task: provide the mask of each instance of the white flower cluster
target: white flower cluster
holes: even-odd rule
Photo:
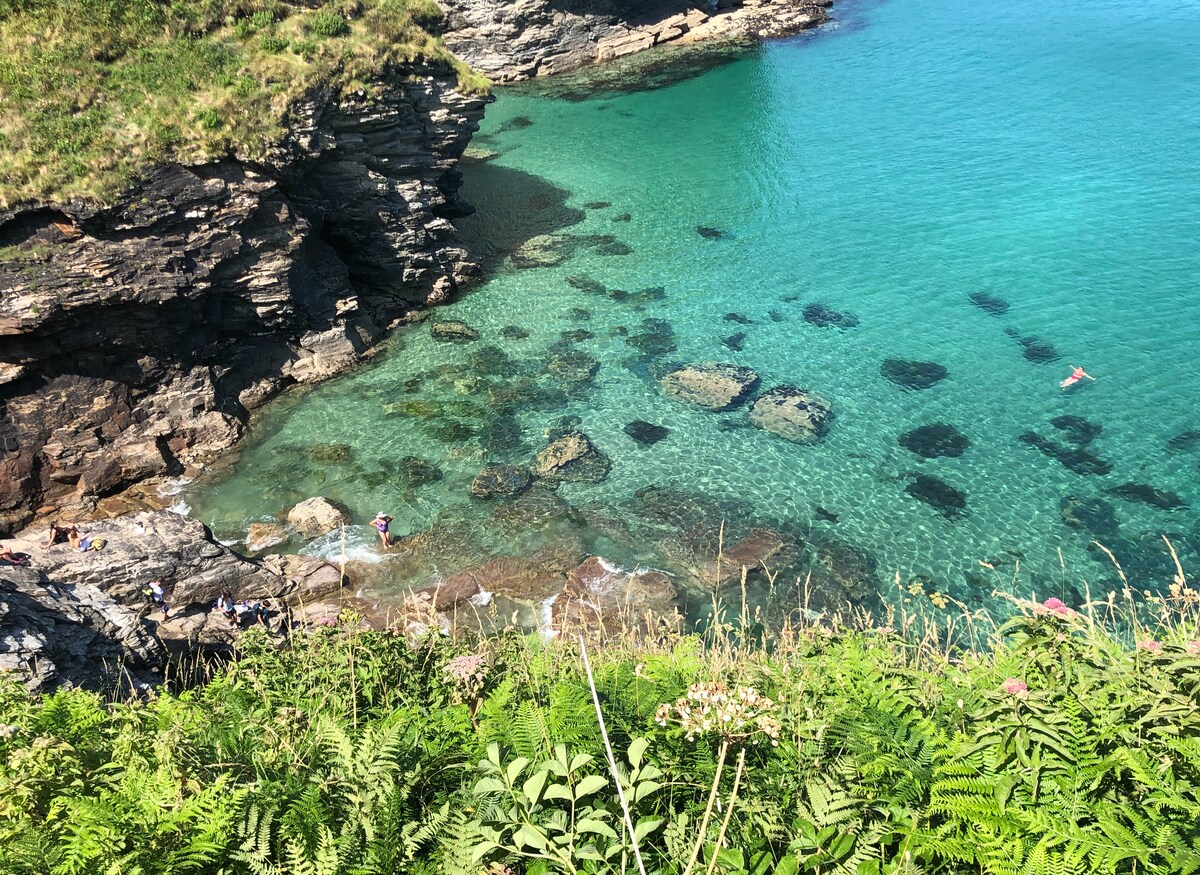
[[[656,721],[661,727],[675,722],[686,730],[686,738],[690,741],[703,734],[716,734],[728,741],[758,741],[769,740],[773,746],[777,745],[782,724],[773,716],[777,704],[771,699],[761,695],[753,687],[738,687],[732,690],[722,683],[698,683],[690,685],[687,695],[672,704],[662,703],[656,711]]]
[[[483,656],[471,654],[456,657],[450,660],[444,667],[443,671],[465,697],[474,698],[483,687],[487,669],[486,661]]]

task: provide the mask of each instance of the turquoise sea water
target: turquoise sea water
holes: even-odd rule
[[[1200,574],[1200,441],[1185,434],[1200,427],[1200,56],[1200,5],[1182,0],[1068,0],[1055,4],[987,4],[964,0],[894,0],[834,6],[835,24],[814,34],[767,44],[690,78],[653,90],[617,92],[583,84],[504,89],[489,110],[475,148],[491,156],[467,165],[463,193],[480,211],[459,223],[462,235],[489,258],[491,278],[434,317],[465,320],[483,335],[474,345],[434,344],[425,325],[402,330],[382,358],[354,374],[277,403],[260,417],[240,458],[196,482],[186,500],[229,541],[299,499],[318,493],[343,501],[366,521],[382,508],[394,514],[399,530],[425,532],[419,546],[378,566],[377,590],[419,584],[497,553],[520,554],[563,537],[622,562],[686,567],[665,528],[695,522],[688,510],[646,514],[645,486],[673,487],[671,500],[726,519],[731,540],[762,523],[806,539],[852,545],[874,557],[880,587],[917,577],[973,603],[1010,578],[1019,558],[1024,588],[1047,594],[1109,587],[1113,565],[1087,544],[1099,536],[1137,582],[1169,581],[1163,532]],[[815,392],[833,404],[834,426],[816,445],[799,446],[745,425],[745,409],[716,415],[664,399],[654,378],[675,363],[709,359],[749,365],[767,387],[788,382]],[[524,505],[510,512],[469,497],[469,480],[485,462],[528,460],[563,416],[572,416],[614,464],[606,481],[560,488],[577,513]],[[971,441],[959,457],[923,459],[896,443],[902,432],[930,423],[951,423]],[[558,266],[520,269],[505,253],[525,236],[557,227],[575,250]],[[949,375],[929,390],[905,390],[880,376],[886,358],[937,361]],[[905,491],[917,473],[937,477],[966,496],[965,512],[949,516]],[[568,350],[597,360],[595,380],[568,392],[545,365]],[[432,462],[445,472],[437,483],[408,486],[395,461],[408,455]],[[854,328],[818,327],[801,316],[813,301],[858,317]],[[1082,449],[1052,419],[1079,416],[1103,430]],[[1031,431],[1049,440],[1092,473],[1073,471],[1019,437]],[[660,444],[641,446],[622,431],[634,419],[668,427]],[[348,444],[346,463],[310,462],[304,446]],[[1057,361],[1030,361],[1017,338],[1037,337],[1058,352]],[[1057,385],[1079,363],[1098,379],[1065,393]],[[373,558],[372,532],[364,526],[351,533],[351,553]],[[976,291],[1002,298],[1010,309],[996,316],[968,301]],[[1064,522],[1063,503],[1085,508],[1083,528]],[[1157,508],[1123,483],[1159,489]],[[307,549],[328,554],[341,548],[328,538]],[[740,351],[721,341],[744,331]],[[697,225],[720,230],[720,239],[702,237]],[[980,580],[981,560],[998,569]]]

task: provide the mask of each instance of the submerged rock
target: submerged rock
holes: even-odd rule
[[[1071,528],[1086,531],[1093,536],[1101,538],[1114,538],[1119,536],[1119,523],[1114,510],[1110,504],[1098,498],[1084,498],[1073,496],[1066,496],[1060,502],[1060,515],[1064,524]]]
[[[1035,336],[1017,337],[1017,342],[1021,346],[1023,357],[1032,362],[1041,363],[1049,363],[1059,360],[1060,356],[1052,344]]]
[[[919,473],[910,473],[911,480],[904,489],[911,496],[935,508],[948,519],[955,520],[962,516],[966,509],[966,495],[939,478]]]
[[[433,340],[441,342],[471,342],[477,340],[480,335],[478,331],[464,322],[453,320],[433,322],[430,328],[430,335]]]
[[[814,611],[832,611],[847,607],[872,608],[879,604],[880,585],[877,559],[867,550],[818,533],[809,543],[811,579],[806,586],[810,601],[805,607]]]
[[[595,334],[591,331],[586,329],[569,329],[560,333],[560,339],[569,344],[579,343],[594,338]]]
[[[667,396],[681,402],[716,411],[730,409],[744,400],[758,384],[758,375],[749,368],[726,363],[704,362],[684,366],[668,374],[660,380],[660,385]]]
[[[499,333],[502,338],[516,340],[525,339],[530,336],[530,332],[522,327],[514,325],[509,325],[502,328]]]
[[[881,364],[880,372],[883,377],[893,383],[907,389],[920,390],[928,389],[948,376],[948,370],[943,366],[934,362],[888,358]]]
[[[502,123],[496,130],[497,133],[503,133],[515,130],[522,130],[532,126],[534,123],[530,118],[523,116],[516,116]]]
[[[1050,420],[1050,424],[1057,429],[1064,432],[1064,436],[1070,441],[1080,446],[1085,446],[1093,440],[1103,432],[1103,426],[1092,422],[1081,416],[1068,414],[1059,416]]]
[[[441,480],[443,476],[442,470],[434,464],[414,456],[406,456],[401,459],[399,465],[405,479],[410,486],[420,486]]]
[[[613,217],[612,220],[614,222],[630,222],[632,217],[630,213],[624,213]]]
[[[304,538],[313,539],[350,523],[351,517],[347,510],[332,500],[322,497],[313,497],[295,505],[288,510],[286,517],[287,521],[296,527]]]
[[[608,290],[606,286],[598,281],[587,275],[573,275],[565,278],[565,280],[571,287],[589,294],[608,295]]]
[[[670,323],[663,319],[656,319],[652,318],[643,320],[641,332],[626,337],[625,342],[647,356],[660,356],[665,355],[676,350],[674,331]]]
[[[470,489],[472,495],[479,498],[508,497],[518,495],[528,489],[533,481],[529,470],[521,466],[502,464],[486,466],[478,473],[472,482]]]
[[[804,308],[803,317],[806,322],[821,327],[831,327],[841,329],[847,329],[855,327],[860,323],[858,317],[848,312],[840,312],[829,308],[819,303],[812,303]]]
[[[1111,472],[1112,465],[1083,447],[1068,448],[1057,444],[1031,430],[1019,435],[1019,440],[1036,448],[1045,455],[1058,461],[1064,466],[1075,473],[1086,475],[1105,475]]]
[[[349,464],[351,460],[351,447],[347,444],[320,444],[311,446],[305,448],[305,455],[310,462],[320,464]]]
[[[839,520],[839,515],[827,509],[820,505],[814,505],[814,514],[817,519],[836,524]]]
[[[593,202],[585,203],[583,206],[584,209],[593,210],[604,209],[612,206],[611,202],[605,201],[595,201]]]
[[[721,344],[734,351],[742,351],[745,340],[747,336],[746,332],[738,332],[734,334],[722,339]]]
[[[741,314],[734,312],[729,312],[723,317],[725,321],[729,321],[744,325],[753,324],[753,320]]]
[[[474,349],[466,356],[467,366],[473,371],[480,375],[489,376],[510,377],[515,375],[518,370],[517,366],[505,351],[495,345],[488,345],[483,347]]]
[[[510,256],[514,266],[520,269],[554,267],[562,264],[572,256],[580,243],[573,235],[552,233],[533,236],[522,243]]]
[[[585,434],[574,430],[553,440],[536,455],[532,470],[534,475],[544,480],[574,482],[599,482],[606,478],[612,465],[607,457],[596,448]]]
[[[696,231],[702,238],[711,240],[714,239],[723,239],[729,236],[728,232],[715,228],[707,226],[697,226]]]
[[[503,414],[490,418],[484,425],[480,433],[481,445],[493,456],[516,456],[525,454],[529,449],[523,440],[521,426],[516,417],[510,414]]]
[[[790,385],[781,385],[768,390],[754,402],[749,411],[749,421],[755,426],[797,443],[812,443],[824,435],[832,418],[830,405],[818,396]]]
[[[597,373],[600,367],[599,359],[581,351],[569,350],[552,356],[545,368],[545,373],[550,377],[569,387],[575,387],[591,381]]]
[[[569,316],[576,321],[583,321],[590,320],[593,315],[592,311],[586,308],[578,307],[572,307],[569,312]]]
[[[636,442],[643,445],[652,445],[665,439],[669,433],[669,428],[640,420],[636,420],[627,424],[623,429],[625,433]]]
[[[1176,435],[1168,440],[1166,445],[1169,450],[1179,452],[1191,451],[1200,446],[1200,430],[1187,430]]]
[[[917,427],[899,436],[898,442],[900,446],[924,458],[953,457],[961,456],[970,445],[970,440],[952,425],[944,423],[935,423]]]
[[[1128,501],[1142,504],[1164,510],[1172,510],[1187,507],[1186,502],[1173,492],[1158,489],[1149,485],[1132,482],[1127,482],[1117,486],[1105,488],[1106,493]]]
[[[985,292],[980,291],[970,293],[968,297],[971,303],[990,314],[999,316],[1005,314],[1009,309],[1009,303],[1003,299]]]

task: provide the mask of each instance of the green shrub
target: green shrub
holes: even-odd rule
[[[305,31],[319,37],[329,38],[345,36],[350,32],[349,24],[343,16],[335,12],[327,10],[321,10],[312,15],[305,23]]]

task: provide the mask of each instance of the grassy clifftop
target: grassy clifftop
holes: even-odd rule
[[[429,29],[442,15],[432,0],[151,0],[0,0],[0,207],[40,198],[106,201],[128,184],[142,167],[164,160],[197,161],[233,152],[251,159],[261,156],[282,135],[289,107],[312,88],[326,82],[346,91],[368,88],[373,75],[390,64],[419,60],[449,62],[458,70],[460,87],[478,92],[489,84],[456,59]]]

